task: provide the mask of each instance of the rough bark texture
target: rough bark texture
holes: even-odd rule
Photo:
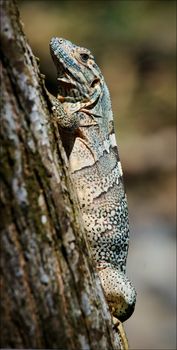
[[[2,80],[1,87],[2,91],[1,102],[1,162],[1,281],[1,347],[18,348],[87,349],[119,349],[119,340],[112,331],[110,317],[99,280],[92,265],[82,227],[82,222],[77,203],[67,169],[67,160],[61,142],[57,124],[53,119],[48,107],[48,101],[36,61],[23,33],[17,8],[13,1],[3,0],[1,4],[1,68]]]

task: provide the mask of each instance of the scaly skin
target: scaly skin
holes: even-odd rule
[[[122,171],[114,131],[112,110],[109,92],[101,72],[89,50],[79,47],[64,39],[58,38],[53,38],[50,43],[51,54],[57,69],[58,77],[58,96],[51,101],[58,116],[63,137],[63,141],[69,160],[70,170],[78,195],[88,241],[90,245],[93,258],[96,264],[106,298],[113,315],[121,321],[125,321],[133,312],[136,300],[136,291],[125,274],[129,240],[129,227],[127,201],[123,184]],[[59,110],[61,106],[58,101],[62,103],[63,108],[67,116],[61,119]]]

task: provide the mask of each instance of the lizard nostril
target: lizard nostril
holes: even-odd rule
[[[56,37],[53,37],[50,41],[50,46],[53,50],[54,51],[57,49],[58,45],[58,41]]]

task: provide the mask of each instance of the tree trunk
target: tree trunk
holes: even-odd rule
[[[1,348],[43,348],[76,350],[81,349],[118,349],[120,345],[119,337],[113,333],[109,314],[100,283],[92,263],[84,235],[82,221],[73,187],[68,173],[66,156],[63,149],[57,124],[52,117],[42,79],[36,61],[23,33],[17,8],[13,1],[3,0],[1,4],[1,70],[2,78],[1,115],[1,161],[1,283],[2,287],[1,298]]]

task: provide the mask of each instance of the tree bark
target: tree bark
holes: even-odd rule
[[[1,214],[1,348],[39,348],[62,349],[118,349],[120,345],[118,336],[113,333],[111,323],[110,316],[98,278],[91,260],[84,234],[81,216],[78,207],[77,199],[68,173],[67,160],[62,144],[57,124],[54,119],[50,110],[42,78],[35,58],[27,42],[20,23],[18,10],[14,1],[2,0],[1,5],[1,88],[2,92],[1,103]]]

